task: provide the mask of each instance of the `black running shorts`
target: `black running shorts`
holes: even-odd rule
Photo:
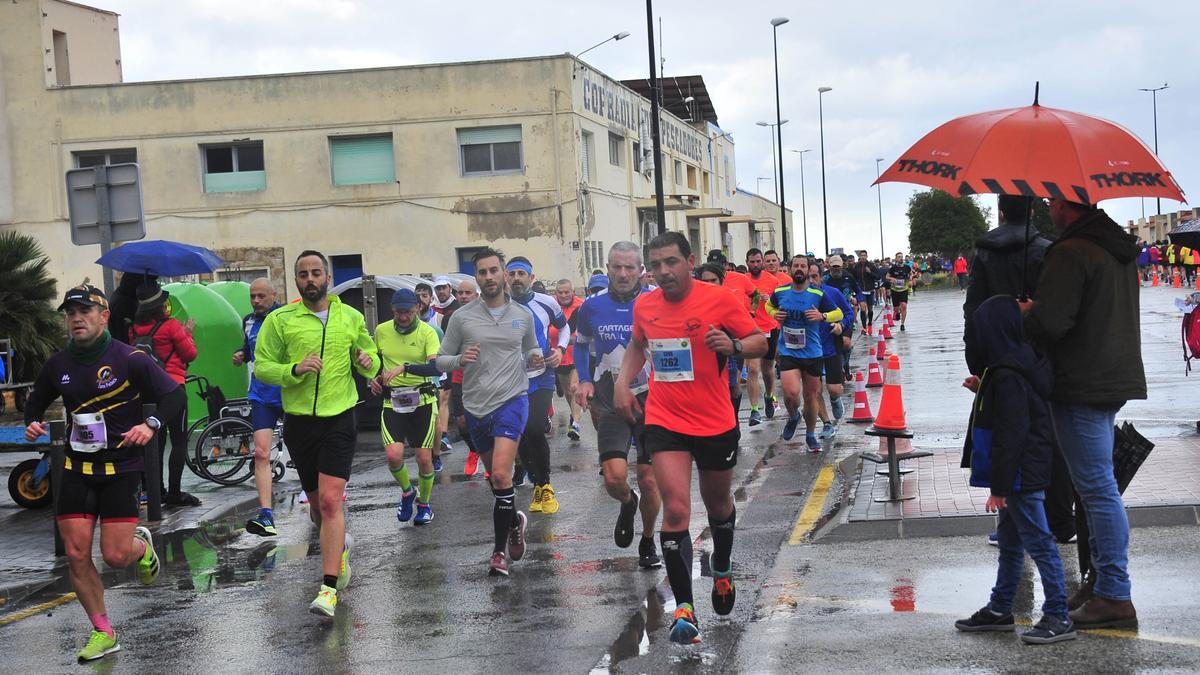
[[[714,436],[693,436],[672,431],[657,425],[647,425],[640,444],[649,454],[666,451],[690,452],[698,469],[709,471],[729,470],[736,466],[739,448],[740,430],[738,426],[734,426],[730,431]]]
[[[57,520],[64,520],[80,518],[105,522],[139,522],[139,509],[137,496],[142,476],[141,472],[107,475],[85,475],[75,470],[63,470],[55,512]]]
[[[285,414],[283,438],[305,492],[315,492],[318,487],[318,475],[322,474],[348,480],[350,476],[357,436],[354,409],[351,408],[335,416],[325,417]]]

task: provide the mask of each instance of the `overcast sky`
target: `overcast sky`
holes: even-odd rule
[[[841,2],[657,0],[653,9],[662,19],[666,75],[703,75],[722,127],[736,138],[739,186],[754,191],[760,178],[773,175],[770,132],[754,122],[775,119],[770,18],[785,15],[792,20],[778,30],[785,151],[812,148],[805,156],[804,176],[810,249],[823,249],[817,86],[833,87],[824,97],[825,156],[831,245],[879,250],[879,218],[874,187],[875,157],[891,162],[927,131],[958,115],[1031,104],[1035,80],[1041,82],[1041,104],[1087,113],[1119,122],[1153,145],[1152,96],[1137,89],[1170,83],[1158,96],[1159,155],[1193,202],[1200,198],[1200,39],[1200,2],[1009,1],[1001,14],[993,3],[907,0],[903,2],[845,0]],[[648,76],[645,5],[639,1],[526,0],[429,2],[364,0],[98,0],[94,4],[120,13],[124,75],[130,81],[431,63],[579,52],[620,30],[632,36],[590,52],[584,59],[616,79]],[[890,253],[907,248],[906,201],[917,187],[890,182],[882,190],[885,245]],[[796,212],[797,248],[802,245],[799,154],[784,152],[787,203]],[[1120,224],[1143,213],[1141,200],[1123,199],[1102,204]],[[1164,199],[1164,213],[1183,206]],[[763,180],[763,192],[773,198],[773,185]],[[1145,201],[1145,213],[1154,214],[1154,200]]]

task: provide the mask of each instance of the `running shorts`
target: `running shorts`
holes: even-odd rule
[[[351,408],[335,416],[325,417],[285,414],[283,438],[294,464],[303,489],[307,493],[315,492],[318,487],[318,475],[322,474],[348,480],[350,476],[357,438],[354,409]]]
[[[821,358],[812,358],[808,359],[796,358],[788,356],[782,356],[779,360],[779,367],[781,372],[785,372],[791,370],[799,370],[803,373],[816,377],[821,377],[825,363],[825,359]],[[841,357],[837,357],[839,361]]]
[[[438,415],[436,403],[428,403],[409,413],[400,413],[390,408],[382,408],[380,426],[382,441],[385,446],[400,443],[412,448],[433,448],[437,438],[436,425]]]
[[[777,355],[780,332],[778,328],[771,331],[767,338],[768,342],[767,353],[761,358],[768,360],[775,360]]]
[[[829,356],[822,359],[824,369],[824,374],[827,384],[834,385],[844,384],[845,380],[843,356],[839,355]]]
[[[891,301],[893,306],[897,306],[908,302],[909,291],[901,291],[891,290],[890,293]]]
[[[269,429],[274,430],[279,420],[283,419],[284,415],[282,408],[276,406],[272,406],[258,401],[251,400],[251,423],[254,431]]]
[[[57,521],[79,518],[104,522],[139,522],[139,509],[137,495],[143,473],[136,472],[108,475],[87,475],[71,470],[63,470],[55,512]]]
[[[658,425],[647,425],[638,446],[650,454],[666,451],[678,451],[689,452],[699,469],[709,471],[729,470],[736,466],[739,448],[740,430],[736,425],[728,431],[714,436],[693,436],[672,431]]]
[[[591,404],[598,414],[595,420],[597,430],[599,457],[601,463],[611,459],[623,459],[628,462],[628,452],[633,441],[638,439],[636,464],[648,465],[652,463],[651,457],[640,440],[644,432],[644,416],[640,417],[636,423],[631,423],[616,410],[613,401],[614,383],[611,375],[606,374],[595,386],[595,395]],[[648,392],[643,392],[636,397],[644,412]]]
[[[510,399],[488,414],[478,417],[467,411],[466,416],[468,430],[476,447],[477,452],[482,454],[491,452],[494,448],[494,438],[500,437],[519,442],[525,428],[529,413],[529,400],[527,395],[522,394]]]

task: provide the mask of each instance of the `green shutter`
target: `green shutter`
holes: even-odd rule
[[[209,193],[252,191],[266,190],[266,182],[265,171],[239,171],[241,172],[217,173],[204,174],[204,191]]]
[[[351,185],[381,183],[390,183],[395,181],[395,164],[391,134],[382,136],[343,138],[331,138],[332,175],[334,185]]]
[[[495,127],[464,129],[458,129],[458,140],[461,145],[521,142],[521,126],[506,126],[504,127]]]

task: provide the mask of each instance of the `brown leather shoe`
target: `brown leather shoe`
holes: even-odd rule
[[[1071,621],[1080,629],[1095,628],[1136,628],[1138,624],[1136,610],[1132,602],[1128,600],[1114,600],[1095,595],[1081,607],[1069,613]]]
[[[1085,578],[1077,591],[1070,596],[1067,601],[1067,607],[1069,611],[1073,611],[1081,607],[1094,596],[1095,577],[1094,573],[1090,573]]]

